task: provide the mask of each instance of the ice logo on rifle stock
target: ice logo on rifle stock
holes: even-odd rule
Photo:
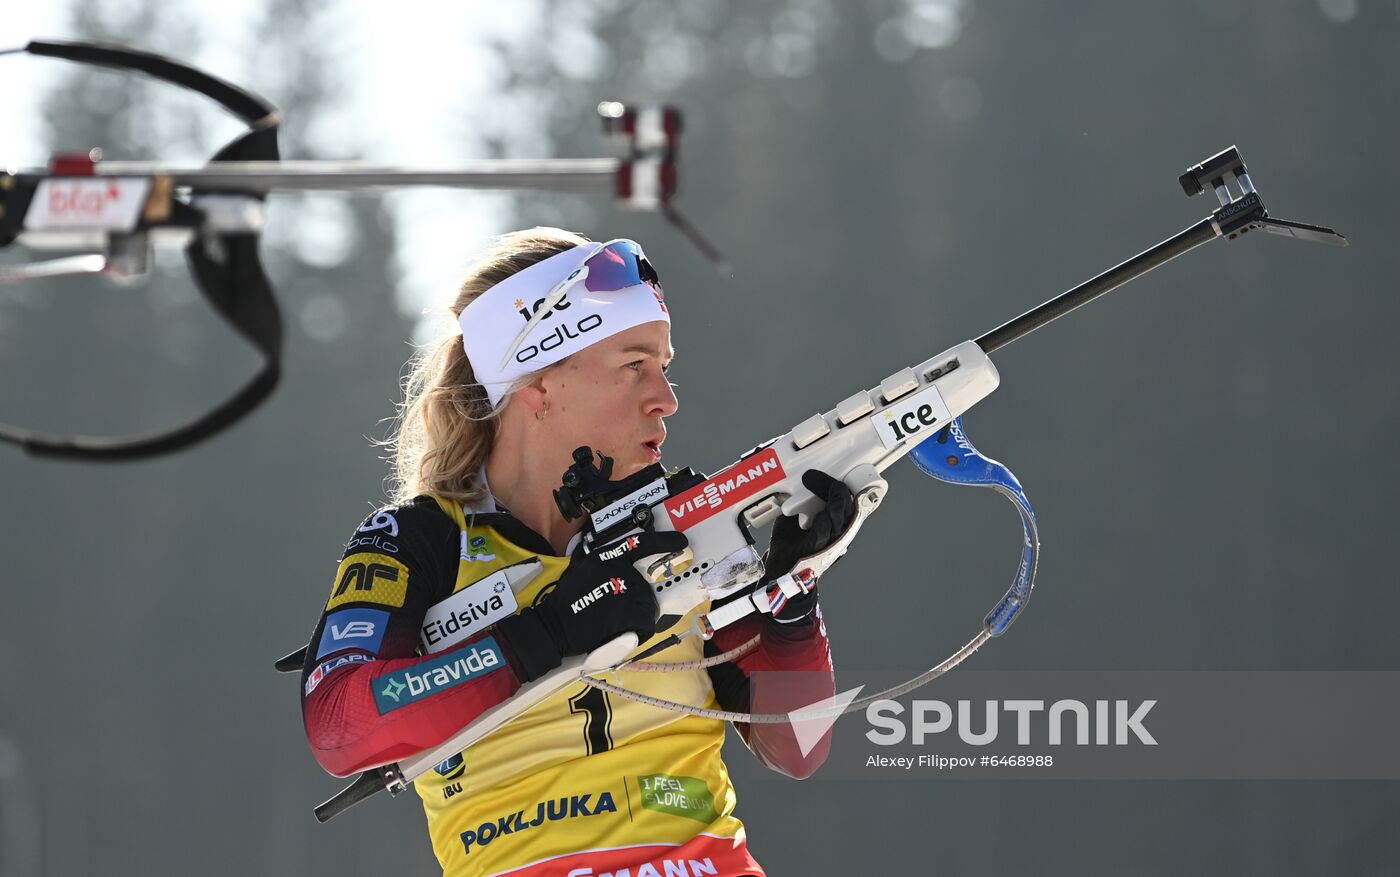
[[[873,419],[874,426],[883,446],[888,449],[923,432],[929,428],[952,417],[936,386],[929,387],[886,409]]]

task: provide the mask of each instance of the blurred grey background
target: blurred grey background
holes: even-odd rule
[[[1397,520],[1397,183],[1400,3],[1351,0],[1018,3],[1000,0],[469,3],[449,14],[342,2],[259,0],[237,12],[185,4],[68,0],[4,28],[3,48],[37,37],[109,39],[185,58],[264,95],[285,109],[284,156],[405,160],[601,155],[593,107],[600,99],[667,100],[685,109],[681,205],[735,266],[726,280],[661,219],[583,197],[441,194],[278,199],[263,249],[288,320],[286,378],[271,402],[235,429],[179,456],[119,466],[45,462],[0,447],[0,479],[8,498],[0,624],[0,864],[1,874],[427,874],[436,870],[416,796],[376,799],[321,827],[309,809],[342,785],[318,770],[303,740],[295,682],[270,666],[309,635],[346,536],[381,494],[386,468],[366,438],[384,436],[410,340],[430,336],[422,308],[447,301],[457,275],[490,234],[539,223],[644,241],[672,303],[678,396],[666,460],[709,470],[888,374],[986,330],[1193,223],[1214,204],[1182,197],[1175,178],[1185,167],[1237,143],[1273,215],[1337,227],[1353,244],[1343,251],[1261,235],[1205,247],[996,355],[1003,387],[966,418],[971,438],[1018,473],[1040,515],[1045,553],[1035,601],[1011,631],[972,659],[979,670],[1380,670],[1400,667],[1393,620],[1400,607],[1391,543]],[[729,759],[752,849],[771,874],[1396,873],[1400,866],[1394,782],[795,781],[768,775],[732,739]],[[0,421],[47,430],[131,433],[179,423],[238,385],[255,361],[196,295],[177,252],[132,288],[69,281],[0,289]],[[841,686],[934,664],[968,639],[1013,568],[1018,525],[999,497],[940,486],[899,463],[890,500],[821,589]],[[109,158],[200,159],[237,129],[191,96],[114,74],[14,56],[1,59],[10,165],[42,165],[51,149],[102,146]],[[853,715],[836,732],[858,736],[869,726]]]

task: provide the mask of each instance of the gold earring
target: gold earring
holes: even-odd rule
[[[535,418],[538,420],[543,420],[547,414],[548,409],[546,408],[539,411],[535,412]]]

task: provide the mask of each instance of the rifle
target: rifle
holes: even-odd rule
[[[708,478],[686,469],[666,475],[658,463],[620,481],[610,481],[611,460],[579,447],[555,497],[566,519],[589,515],[583,542],[586,550],[642,529],[685,531],[690,545],[682,555],[639,559],[637,566],[655,586],[663,631],[706,602],[741,595],[695,618],[690,630],[634,655],[640,641],[629,632],[585,656],[566,659],[557,669],[528,684],[438,746],[397,762],[365,770],[352,784],[314,810],[322,823],[382,789],[397,794],[416,778],[566,686],[581,681],[621,694],[629,691],[595,679],[593,675],[643,660],[690,634],[703,637],[751,612],[773,612],[786,598],[802,592],[841,555],[889,489],[881,473],[908,453],[927,474],[948,482],[995,488],[1013,501],[1021,512],[1025,536],[1022,559],[1011,587],[986,616],[978,636],[942,664],[904,684],[859,701],[783,715],[741,715],[744,721],[781,721],[838,714],[923,684],[958,664],[989,638],[1002,634],[1023,610],[1032,593],[1039,545],[1033,511],[1010,471],[977,453],[961,428],[960,416],[996,389],[1001,378],[988,355],[1075,309],[1205,243],[1220,237],[1230,241],[1258,229],[1295,239],[1344,246],[1348,241],[1333,229],[1269,217],[1234,145],[1184,172],[1177,180],[1188,197],[1212,188],[1221,206],[1191,227],[984,334],[895,373],[743,454],[736,462]],[[760,588],[766,572],[751,533],[783,515],[797,515],[801,526],[823,503],[802,484],[801,475],[817,468],[843,480],[856,497],[855,519],[837,542],[820,554],[800,560],[793,571]],[[279,670],[300,669],[302,652],[278,661]]]

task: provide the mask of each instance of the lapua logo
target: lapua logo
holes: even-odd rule
[[[373,663],[375,658],[366,654],[353,652],[329,660],[313,669],[309,675],[305,684],[305,694],[309,695],[318,687],[322,680],[331,673],[346,666],[364,663]]]
[[[676,530],[683,531],[700,523],[722,510],[729,507],[767,487],[782,481],[786,476],[775,450],[770,448],[744,459],[679,496],[671,498],[663,504]]]

